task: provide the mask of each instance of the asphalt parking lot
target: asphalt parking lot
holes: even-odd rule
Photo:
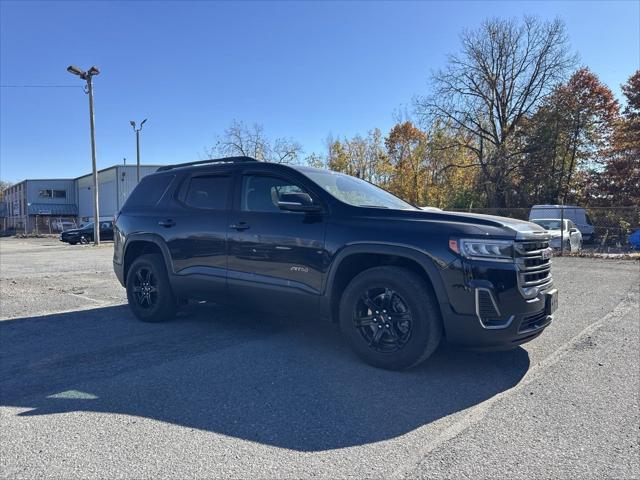
[[[297,316],[285,318],[207,306],[166,324],[146,324],[135,321],[125,305],[125,294],[111,270],[112,246],[69,246],[52,239],[1,239],[0,244],[0,475],[4,478],[146,478],[150,477],[265,478],[640,478],[640,326],[639,299],[640,262],[567,257],[554,259],[554,275],[561,297],[555,321],[540,338],[516,350],[483,354],[442,347],[428,363],[406,373],[377,370],[356,360],[335,326]]]

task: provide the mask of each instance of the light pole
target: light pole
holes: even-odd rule
[[[140,181],[140,132],[143,126],[147,119],[144,119],[140,124],[138,128],[136,128],[136,122],[131,119],[130,124],[136,134],[136,145],[137,163],[136,167],[137,181],[138,184]]]
[[[78,76],[87,82],[86,93],[88,92],[89,100],[90,127],[92,162],[93,185],[94,219],[94,244],[99,246],[100,242],[99,213],[99,205],[98,182],[96,156],[95,137],[94,111],[93,92],[92,77],[100,73],[99,69],[93,66],[86,72],[75,66],[69,66],[66,71]]]

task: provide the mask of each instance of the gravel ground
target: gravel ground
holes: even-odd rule
[[[540,338],[513,351],[481,354],[443,347],[425,365],[408,372],[386,372],[369,367],[356,360],[334,326],[321,322],[245,313],[209,306],[165,324],[151,325],[135,321],[124,304],[125,296],[111,269],[111,246],[68,246],[51,239],[1,239],[0,248],[0,476],[6,478],[146,478],[150,477],[283,478],[640,478],[640,323],[638,302],[639,262],[580,258],[554,258],[554,274],[561,298],[555,321]]]

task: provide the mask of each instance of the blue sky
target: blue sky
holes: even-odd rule
[[[572,46],[580,55],[581,63],[588,66],[619,95],[619,87],[640,65],[640,2],[389,2],[173,2],[167,1],[67,2],[1,1],[0,6],[0,84],[5,85],[77,85],[77,88],[0,88],[0,178],[15,181],[25,178],[78,176],[90,170],[87,98],[80,86],[82,82],[65,71],[69,63],[85,68],[95,64],[103,71],[95,80],[98,167],[102,168],[123,161],[135,162],[135,139],[128,120],[149,118],[142,133],[142,163],[173,163],[197,159],[233,119],[263,124],[268,137],[293,137],[304,146],[306,153],[322,150],[327,135],[350,136],[379,126],[385,133],[394,122],[394,112],[410,107],[412,96],[426,92],[429,72],[444,65],[447,54],[458,50],[458,35],[463,28],[476,28],[485,17],[517,17],[531,13],[545,19],[559,16],[565,21]]]

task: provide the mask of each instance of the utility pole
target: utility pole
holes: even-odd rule
[[[100,240],[99,204],[98,179],[96,155],[95,136],[94,109],[93,88],[92,77],[100,73],[99,69],[93,66],[86,72],[74,66],[69,66],[66,70],[86,81],[86,93],[88,93],[89,99],[90,128],[91,142],[92,165],[93,183],[94,223],[94,245],[100,245]]]
[[[137,183],[141,182],[140,181],[140,132],[143,126],[147,119],[144,119],[140,124],[138,128],[136,128],[136,122],[131,119],[130,124],[136,134],[136,147],[137,163],[136,167]]]

